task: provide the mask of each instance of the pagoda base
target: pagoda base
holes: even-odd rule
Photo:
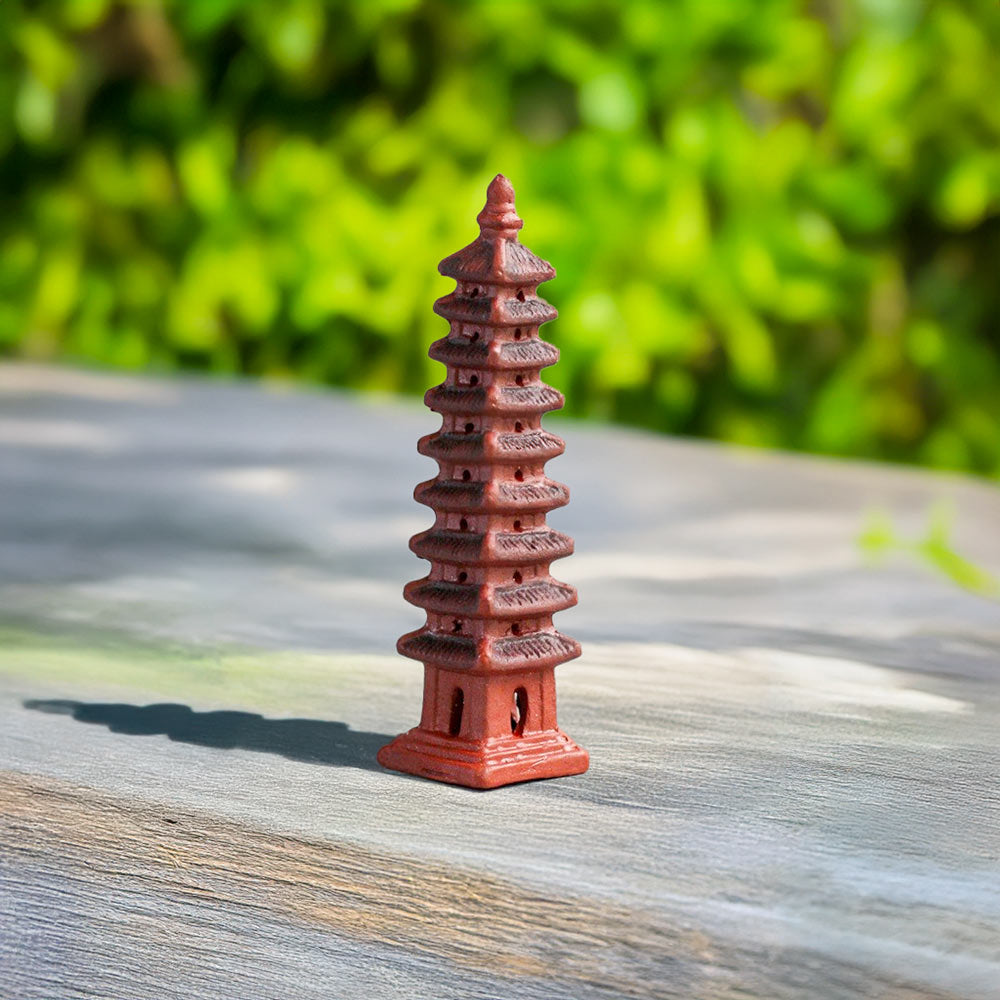
[[[401,735],[379,750],[376,758],[383,767],[430,779],[480,789],[487,789],[520,782],[580,774],[588,769],[589,754],[558,729],[479,741],[450,736],[417,727]]]

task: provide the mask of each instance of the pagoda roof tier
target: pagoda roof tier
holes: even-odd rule
[[[453,385],[444,383],[427,390],[424,398],[425,404],[435,412],[473,415],[511,415],[539,414],[562,408],[565,397],[557,390],[541,383],[525,386],[479,386]]]
[[[554,365],[559,360],[559,349],[543,340],[533,338],[518,342],[508,342],[479,340],[474,343],[465,338],[453,339],[446,337],[432,343],[428,353],[431,358],[452,367],[504,370],[531,369],[538,370]]]
[[[404,589],[404,598],[411,603],[433,613],[471,618],[511,619],[546,616],[571,607],[577,603],[577,592],[573,587],[547,577],[531,579],[520,583],[500,587],[475,583],[463,583],[441,580],[433,580],[428,577],[408,584]]]
[[[420,438],[417,448],[419,453],[440,461],[453,462],[544,462],[562,453],[565,446],[561,438],[542,430],[530,430],[521,432],[507,432],[489,431],[485,433],[438,432]]]
[[[441,261],[438,268],[441,274],[461,282],[476,282],[514,285],[538,284],[553,279],[556,273],[552,266],[514,238],[510,239],[498,239],[487,231],[481,235],[472,243]]]
[[[397,649],[401,654],[423,662],[450,669],[467,670],[471,673],[519,672],[528,669],[541,669],[555,666],[580,655],[581,647],[577,641],[552,629],[520,636],[475,638],[442,634],[425,627],[405,635],[397,642]]]
[[[451,321],[492,326],[535,327],[556,318],[558,314],[556,309],[543,299],[533,295],[520,300],[514,296],[471,296],[454,292],[437,300],[432,307],[437,314]]]
[[[487,565],[546,565],[550,562],[573,554],[574,542],[569,536],[549,528],[519,532],[495,531],[476,533],[433,527],[411,538],[410,548],[419,558],[468,566]]]
[[[498,513],[513,516],[523,513],[546,512],[569,503],[569,491],[563,484],[544,478],[533,482],[508,482],[500,479],[480,482],[445,479],[432,479],[418,485],[414,491],[414,499],[440,512],[473,513]]]
[[[474,242],[443,260],[439,266],[440,273],[462,282],[476,282],[513,285],[536,284],[554,277],[555,271],[550,264],[540,258],[518,242],[518,232],[524,224],[516,212],[513,187],[503,175],[497,175],[488,187],[486,204],[477,217],[481,233]]]

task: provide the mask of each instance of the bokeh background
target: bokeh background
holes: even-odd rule
[[[569,413],[737,442],[878,458],[1000,475],[1000,5],[993,0],[679,0],[489,2],[181,0],[124,4],[98,0],[0,1],[0,351],[9,356],[69,359],[134,369],[245,372],[369,389],[418,392],[441,377],[425,348],[443,329],[430,304],[451,286],[435,272],[438,260],[472,240],[487,181],[500,170],[514,181],[527,245],[556,265],[560,277],[542,291],[562,312],[547,334],[564,352],[546,379],[567,393]]]

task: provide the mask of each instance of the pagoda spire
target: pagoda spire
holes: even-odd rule
[[[415,499],[434,510],[435,524],[411,539],[410,548],[432,565],[427,576],[404,587],[404,598],[426,611],[426,624],[398,640],[398,652],[423,662],[425,682],[421,723],[380,750],[377,758],[386,767],[452,783],[485,788],[533,779],[581,773],[588,767],[588,755],[557,727],[554,666],[580,655],[579,643],[554,629],[552,614],[576,604],[576,590],[549,575],[550,563],[573,552],[572,539],[546,525],[546,512],[568,503],[568,488],[544,475],[544,462],[563,452],[563,441],[540,426],[543,413],[562,407],[563,396],[540,380],[540,370],[558,360],[558,350],[538,337],[538,326],[556,317],[556,310],[536,294],[538,284],[555,276],[554,268],[517,241],[522,222],[515,210],[513,186],[502,174],[488,186],[486,204],[477,217],[481,233],[473,243],[442,261],[438,270],[457,281],[456,290],[435,302],[434,311],[449,321],[448,334],[431,345],[429,355],[447,366],[446,381],[426,392],[425,403],[442,416],[442,428],[418,441],[418,451],[438,461],[438,475],[416,487]]]
[[[491,182],[487,189],[487,202],[477,217],[481,234],[488,239],[507,239],[516,240],[518,231],[523,227],[523,222],[516,213],[514,190],[508,179],[499,173]]]

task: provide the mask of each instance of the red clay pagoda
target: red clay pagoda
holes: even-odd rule
[[[517,241],[522,222],[515,212],[513,188],[500,174],[490,183],[476,241],[440,263],[439,272],[457,281],[456,291],[436,301],[434,311],[449,321],[449,335],[431,345],[429,356],[447,365],[447,378],[425,395],[426,406],[442,415],[442,429],[421,439],[417,450],[439,462],[439,476],[416,487],[415,498],[435,511],[435,525],[411,539],[411,550],[432,563],[429,576],[406,585],[404,598],[428,612],[425,626],[399,639],[398,652],[424,663],[425,677],[421,724],[379,750],[382,766],[441,781],[480,788],[581,773],[587,769],[589,756],[557,727],[554,666],[581,654],[579,644],[554,629],[551,615],[576,603],[575,589],[549,576],[550,563],[573,552],[573,539],[546,526],[546,512],[568,503],[568,488],[545,477],[544,462],[565,450],[562,440],[541,428],[541,415],[564,405],[562,394],[540,381],[539,370],[557,362],[558,350],[538,337],[538,326],[556,317],[556,310],[536,294],[537,285],[556,276],[553,268]]]

